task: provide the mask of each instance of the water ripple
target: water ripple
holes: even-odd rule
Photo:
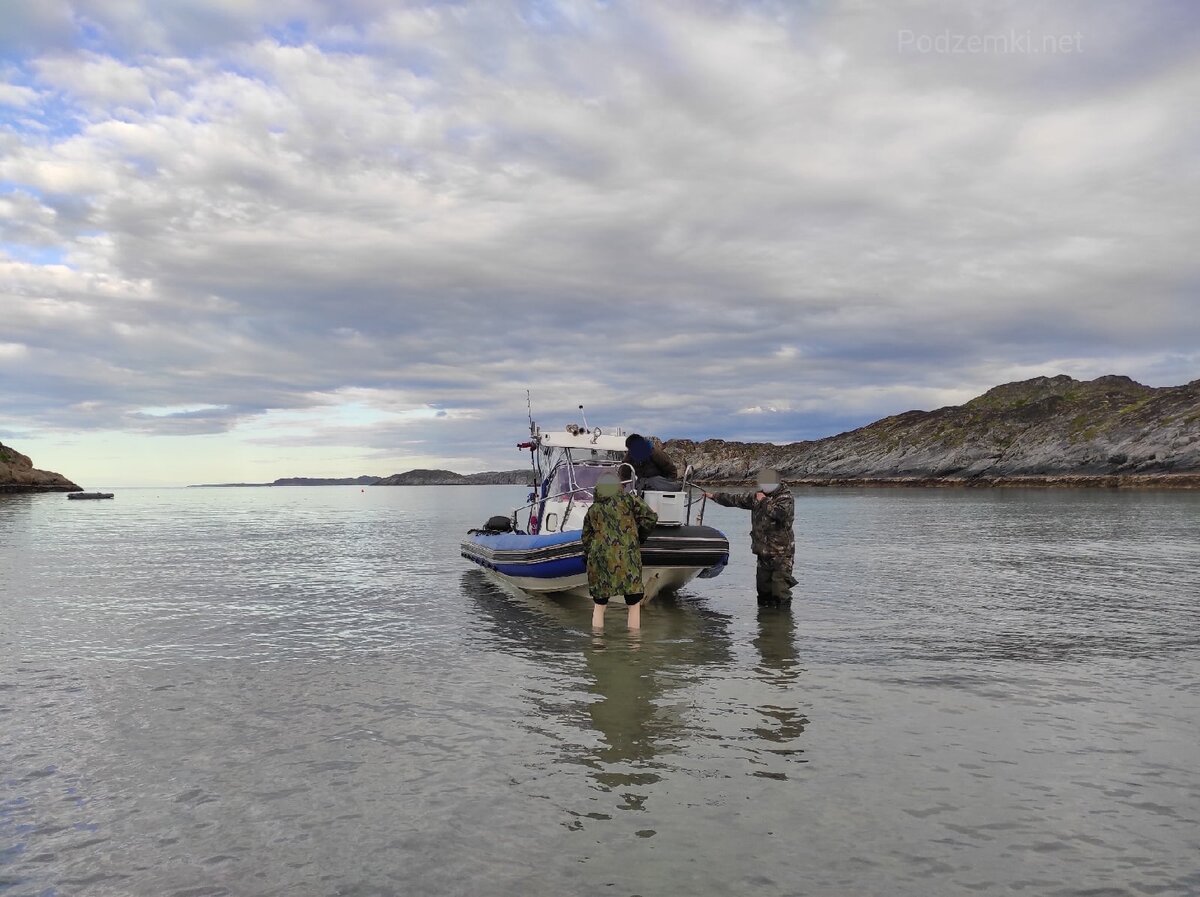
[[[1200,554],[1195,496],[1175,495],[821,490],[797,495],[798,598],[792,611],[755,608],[745,513],[713,507],[709,521],[730,533],[734,558],[726,574],[647,609],[641,635],[627,634],[614,607],[604,636],[592,635],[586,601],[529,598],[499,589],[457,557],[461,531],[520,498],[520,489],[121,490],[113,503],[68,503],[59,496],[0,496],[0,893],[160,895],[605,894],[1194,894],[1200,891],[1200,777],[1193,762],[1200,721]]]

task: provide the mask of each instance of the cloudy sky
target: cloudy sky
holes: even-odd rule
[[[663,435],[788,441],[825,436],[894,412],[960,402],[999,382],[1045,374],[1127,374],[1155,386],[1200,378],[1200,8],[1187,0],[1152,2],[628,2],[398,3],[387,0],[0,0],[0,439],[86,485],[158,484],[388,473],[431,464],[465,470],[519,466],[527,387],[539,421],[559,426],[584,402],[590,420]]]

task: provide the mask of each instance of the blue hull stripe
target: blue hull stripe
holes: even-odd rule
[[[581,576],[587,574],[579,531],[563,533],[532,535],[513,533],[498,534],[479,532],[472,533],[462,544],[463,557],[481,566],[507,576],[550,581]],[[699,567],[709,576],[719,575],[728,559],[728,543],[723,533],[708,527],[682,527],[668,530],[658,527],[642,545],[643,564],[650,567]]]
[[[576,557],[564,558],[536,564],[526,564],[522,565],[501,563],[491,566],[496,572],[510,576],[525,577],[550,580],[578,576],[586,573],[586,566],[581,555]]]

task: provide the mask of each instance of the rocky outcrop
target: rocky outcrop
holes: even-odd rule
[[[420,485],[460,485],[465,483],[464,476],[452,471],[440,469],[415,469],[405,472],[395,474],[377,481],[374,485],[379,486]]]
[[[437,469],[416,469],[384,478],[373,484],[378,486],[433,485],[528,485],[532,482],[532,473],[528,470],[492,471],[464,475],[453,471]]]
[[[30,458],[0,443],[0,493],[55,492],[73,492],[82,491],[79,486],[57,473],[34,469]]]
[[[833,437],[784,445],[722,441],[669,440],[664,447],[680,462],[694,465],[696,480],[745,482],[761,467],[775,467],[791,480],[818,483],[877,481],[966,483],[1004,485],[1013,478],[1027,478],[1016,485],[1031,485],[1031,478],[1110,477],[1118,479],[1084,485],[1155,485],[1187,485],[1181,474],[1200,474],[1200,380],[1178,387],[1151,388],[1122,376],[1107,376],[1083,382],[1061,374],[998,386],[963,405],[928,411],[909,411]]]
[[[366,475],[350,478],[320,478],[294,477],[280,478],[270,483],[237,483],[199,484],[190,488],[295,486],[356,485],[484,485],[511,484],[527,485],[532,481],[529,470],[491,471],[464,475],[448,470],[415,469],[384,478]]]
[[[530,469],[517,469],[504,471],[487,471],[465,475],[466,483],[472,485],[533,485],[533,475]]]
[[[277,486],[314,486],[337,485],[358,485],[363,486],[376,484],[380,478],[376,476],[363,475],[358,477],[330,478],[291,477],[277,479],[270,485]]]

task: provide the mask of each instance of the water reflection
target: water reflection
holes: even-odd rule
[[[578,681],[575,712],[564,715],[533,691],[528,695],[539,716],[550,716],[569,723],[578,731],[560,741],[564,755],[554,761],[586,766],[594,792],[587,796],[585,808],[566,810],[574,819],[569,828],[582,828],[585,819],[612,819],[611,811],[645,810],[652,788],[674,764],[668,757],[680,754],[690,740],[702,734],[686,691],[709,678],[713,670],[731,665],[733,658],[728,616],[716,612],[694,597],[676,595],[655,600],[645,612],[640,632],[611,626],[603,635],[590,631],[590,603],[576,598],[558,599],[507,592],[474,570],[462,577],[463,591],[473,599],[489,625],[491,637],[499,639],[507,649],[537,661],[551,674]],[[531,722],[531,726],[546,726],[547,718]]]
[[[643,624],[643,632],[593,635],[582,649],[590,680],[587,689],[596,698],[587,705],[588,719],[602,740],[581,758],[591,770],[596,785],[605,790],[621,791],[622,809],[639,808],[645,796],[626,789],[658,782],[662,752],[682,750],[683,742],[696,731],[688,713],[690,704],[680,692],[704,680],[710,668],[728,665],[732,655],[727,616],[713,612],[696,600],[677,597],[655,601]]]
[[[487,628],[483,634],[486,647],[497,648],[526,657],[559,670],[570,665],[570,654],[578,649],[581,634],[580,627],[586,622],[581,615],[571,611],[579,599],[552,597],[536,597],[505,589],[492,581],[481,571],[473,569],[463,573],[460,581],[462,592],[471,600]]]
[[[799,695],[797,685],[803,671],[798,660],[795,644],[795,619],[790,607],[758,607],[758,632],[753,642],[760,659],[755,671],[758,678],[772,690],[767,699],[756,708],[761,717],[760,724],[750,729],[753,734],[775,746],[764,749],[770,753],[800,759],[796,756],[803,753],[794,743],[804,731],[809,722],[808,718],[796,705]],[[783,778],[783,773],[758,773]]]

